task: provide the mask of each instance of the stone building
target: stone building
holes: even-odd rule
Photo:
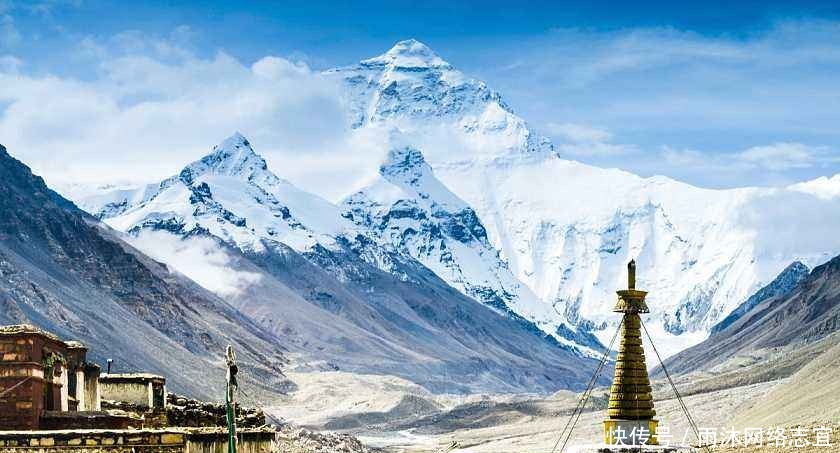
[[[143,373],[100,375],[100,367],[86,360],[87,348],[79,342],[63,341],[55,335],[30,325],[0,326],[0,453],[89,453],[95,451],[102,453],[226,453],[228,449],[228,429],[208,418],[210,426],[195,427],[173,426],[168,419],[165,379],[161,376]],[[262,416],[257,424],[236,431],[236,445],[238,453],[270,453],[275,450],[276,430],[266,425]],[[173,410],[175,422],[193,420],[202,424],[207,420],[195,417],[194,410]],[[105,403],[119,410],[101,411]]]
[[[103,399],[127,403],[146,409],[166,409],[166,396],[165,377],[147,373],[125,373],[123,374],[103,374],[99,379],[101,396]]]
[[[64,342],[56,336],[30,325],[0,326],[0,430],[25,429],[36,429],[40,427],[43,419],[55,412],[100,411],[99,367],[86,361],[87,350],[80,342]]]

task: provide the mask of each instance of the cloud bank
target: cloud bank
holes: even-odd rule
[[[515,42],[480,47],[471,71],[479,73],[508,98],[522,116],[566,148],[567,156],[602,166],[615,166],[646,175],[663,174],[705,187],[732,187],[748,185],[781,185],[840,172],[840,128],[840,112],[837,108],[840,90],[836,75],[840,72],[840,22],[812,19],[780,21],[771,27],[737,35],[711,35],[665,27],[607,30],[579,29],[559,29]],[[672,150],[690,150],[714,165],[682,168],[671,164],[685,161],[686,153],[679,160]],[[557,125],[602,130],[601,137],[569,137],[569,129]],[[720,172],[717,167],[724,162],[736,162],[736,168]]]
[[[781,185],[840,173],[840,112],[833,101],[840,98],[840,88],[835,79],[840,67],[840,23],[821,21],[782,22],[774,28],[743,37],[712,37],[670,28],[633,29],[609,31],[569,29],[556,30],[518,42],[476,48],[478,64],[449,57],[446,49],[438,49],[442,56],[498,89],[525,119],[555,140],[562,155],[599,166],[618,167],[647,176],[659,173],[705,187],[733,187],[749,185]],[[387,145],[381,130],[349,131],[339,88],[300,60],[269,55],[246,62],[225,51],[197,53],[201,33],[182,25],[163,37],[130,30],[107,38],[83,37],[64,59],[82,75],[44,73],[0,45],[0,142],[60,189],[78,182],[97,184],[142,183],[163,179],[235,131],[245,133],[277,173],[303,188],[335,200],[359,186],[374,170]],[[448,137],[427,137],[427,141],[447,142]]]
[[[224,250],[220,248],[216,242],[208,238],[197,238],[182,239],[166,232],[144,231],[138,237],[124,236],[128,242],[154,259],[165,263],[205,288],[222,296],[236,296],[249,286],[259,281],[261,277],[259,274],[232,269],[229,265],[231,259]]]
[[[32,166],[54,184],[80,181],[96,183],[149,181],[165,177],[186,163],[203,155],[216,143],[238,130],[249,136],[269,157],[286,154],[292,156],[317,152],[334,147],[344,139],[345,117],[336,86],[312,71],[303,63],[269,55],[248,66],[223,51],[208,58],[199,58],[177,42],[189,31],[181,28],[165,39],[153,38],[134,32],[120,34],[103,43],[86,38],[76,50],[75,58],[94,65],[96,75],[86,80],[49,75],[36,77],[25,73],[25,64],[10,56],[0,58],[0,136],[11,152]]]

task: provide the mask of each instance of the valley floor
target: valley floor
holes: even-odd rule
[[[417,453],[442,451],[455,441],[460,447],[458,451],[498,453],[513,452],[550,453],[576,403],[576,395],[566,392],[542,399],[525,396],[473,396],[463,399],[430,395],[404,381],[374,376],[363,377],[334,373],[330,380],[337,384],[330,390],[321,388],[320,399],[301,398],[271,409],[273,413],[288,419],[306,420],[312,429],[330,429],[354,434],[367,445],[395,452]],[[692,395],[684,398],[700,428],[715,428],[721,437],[729,427],[724,421],[732,421],[732,415],[749,409],[785,380],[773,381]],[[656,406],[661,426],[668,426],[677,444],[687,432],[688,441],[695,441],[676,399],[658,399]],[[590,409],[580,417],[569,445],[597,443],[602,435],[602,423],[607,411]],[[606,392],[593,393],[594,404],[603,406]]]
[[[550,453],[556,443],[574,405],[566,399],[559,401],[534,401],[522,402],[519,406],[488,409],[485,415],[468,426],[458,426],[459,422],[442,419],[432,428],[414,430],[415,435],[408,437],[393,437],[361,436],[362,440],[372,445],[379,445],[400,452],[434,452],[456,441],[461,447],[460,451],[497,453],[512,452]],[[731,414],[739,411],[767,393],[777,383],[768,383],[727,390],[694,395],[684,399],[700,427],[717,428],[720,432],[725,428],[720,421],[729,419]],[[676,444],[687,433],[689,441],[695,440],[675,399],[656,401],[658,417],[662,426],[668,426]],[[584,412],[578,421],[569,445],[598,443],[602,435],[602,422],[606,417],[606,410]],[[530,413],[522,408],[535,407],[543,405],[543,410]],[[483,426],[489,418],[493,420],[492,426]]]
[[[330,431],[354,435],[369,447],[391,452],[419,453],[444,451],[455,443],[458,451],[477,453],[548,453],[552,451],[579,398],[578,394],[563,391],[547,397],[531,395],[435,395],[414,384],[399,378],[332,372],[328,373],[291,373],[288,377],[298,384],[299,390],[269,410],[273,414],[315,431]],[[699,428],[716,431],[718,444],[727,438],[732,429],[742,433],[745,429],[804,426],[810,434],[809,443],[815,443],[813,428],[823,426],[832,428],[830,447],[723,447],[712,451],[739,452],[743,451],[776,452],[786,451],[823,452],[840,451],[840,409],[836,405],[840,382],[840,347],[835,336],[805,348],[793,350],[775,349],[737,358],[713,370],[677,378],[677,385]],[[657,419],[673,435],[672,444],[697,442],[670,387],[662,379],[653,381]],[[606,416],[607,388],[596,389],[578,422],[569,445],[596,444],[602,439],[602,421]],[[808,363],[795,371],[780,371],[775,375],[767,370],[784,370],[792,360]]]

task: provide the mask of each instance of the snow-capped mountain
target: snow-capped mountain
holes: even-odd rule
[[[141,230],[162,230],[181,235],[204,232],[246,251],[261,251],[266,242],[280,242],[302,252],[318,244],[335,248],[335,236],[352,229],[352,225],[341,217],[336,207],[322,198],[301,190],[269,171],[265,160],[255,152],[246,138],[238,132],[215,147],[210,154],[184,168],[177,174],[160,182],[135,190],[118,190],[81,201],[79,206],[92,212],[118,230],[135,233]]]
[[[795,184],[789,186],[788,189],[804,193],[811,194],[823,199],[828,200],[840,197],[840,173],[830,178],[825,176],[819,177],[815,179]]]
[[[317,248],[336,252],[349,245],[367,262],[404,279],[412,278],[399,263],[401,254],[418,261],[456,289],[506,315],[522,316],[560,342],[590,354],[601,347],[594,338],[552,313],[553,307],[540,302],[530,289],[516,279],[487,240],[484,228],[472,209],[438,182],[417,150],[392,151],[380,169],[381,182],[352,196],[341,209],[321,198],[301,190],[272,173],[244,136],[237,133],[215,147],[210,154],[188,165],[176,175],[133,191],[117,190],[85,200],[80,204],[115,228],[135,236],[145,231],[164,231],[178,236],[209,235],[246,253],[253,253],[282,244],[302,253],[312,253]],[[400,238],[389,236],[398,230]]]
[[[650,328],[667,355],[704,339],[712,327],[796,259],[813,267],[840,252],[837,242],[799,247],[795,231],[783,231],[784,242],[774,230],[790,223],[791,209],[778,209],[807,199],[808,212],[838,212],[839,177],[779,188],[703,189],[662,177],[643,178],[621,170],[600,168],[564,159],[552,143],[517,116],[501,95],[480,81],[466,76],[419,41],[401,41],[385,54],[323,73],[343,85],[351,132],[400,138],[380,169],[377,181],[346,198],[341,209],[274,176],[242,137],[231,138],[212,154],[165,181],[134,191],[117,191],[78,202],[124,232],[141,227],[186,233],[203,229],[240,249],[259,251],[267,241],[286,244],[298,251],[351,249],[370,264],[406,280],[411,278],[399,256],[418,261],[462,293],[503,311],[507,309],[539,326],[544,332],[588,346],[588,333],[606,337],[617,318],[610,310],[617,290],[625,284],[624,265],[633,257],[639,264],[639,285],[649,291]]]
[[[210,154],[190,164],[174,176],[132,192],[120,190],[98,197],[99,209],[89,208],[109,225],[128,234],[133,245],[211,289],[231,274],[243,276],[245,283],[224,294],[232,305],[286,342],[296,356],[295,366],[303,370],[332,369],[402,376],[433,389],[446,392],[578,388],[585,382],[584,374],[595,366],[591,347],[583,347],[556,329],[553,337],[545,334],[530,319],[507,307],[508,299],[500,299],[493,308],[461,294],[449,284],[458,277],[440,266],[432,272],[403,248],[383,240],[373,229],[344,217],[340,208],[275,176],[245,138],[237,133],[214,148]],[[482,228],[471,211],[432,179],[423,179],[424,186],[451,211],[434,209],[437,214],[452,214],[447,239],[463,228],[462,235],[481,235]],[[508,271],[487,281],[488,291],[496,290],[502,280],[513,291],[528,290],[514,282]],[[466,293],[478,286],[471,281],[458,289]],[[385,172],[400,173],[398,161]],[[459,252],[458,259],[481,258]],[[484,253],[494,253],[484,240]],[[207,264],[216,265],[208,277]],[[542,308],[532,296],[533,307]],[[461,384],[468,375],[476,378]],[[546,371],[536,375],[535,367]],[[448,241],[454,247],[461,242]]]
[[[597,341],[583,333],[577,334],[576,327],[554,312],[550,305],[542,303],[528,287],[517,280],[497,250],[488,241],[486,230],[472,208],[454,194],[436,178],[419,150],[409,147],[391,149],[379,169],[379,178],[367,187],[351,195],[343,201],[344,216],[358,225],[382,245],[409,254],[461,292],[504,313],[512,312],[530,320],[562,342],[598,348]]]
[[[554,148],[547,138],[533,131],[503,100],[499,93],[491,89],[483,82],[466,76],[440,57],[423,43],[410,39],[398,43],[385,54],[361,61],[358,65],[326,71],[324,75],[341,81],[345,88],[345,99],[353,128],[380,127],[387,129],[398,126],[404,134],[413,134],[432,142],[434,146],[420,146],[426,155],[456,160],[474,155],[494,155],[507,152],[528,153],[552,153]]]
[[[398,43],[386,53],[351,66],[325,72],[344,83],[351,122],[358,129],[400,131],[402,141],[422,150],[439,181],[474,210],[486,231],[487,238],[509,270],[543,302],[553,308],[541,325],[569,321],[606,337],[616,317],[609,311],[616,290],[624,284],[624,264],[633,257],[640,265],[640,285],[650,292],[651,328],[664,342],[667,355],[706,338],[709,329],[795,259],[816,265],[839,252],[833,244],[820,251],[778,247],[765,237],[779,222],[766,209],[777,197],[782,204],[788,192],[817,195],[827,210],[837,209],[832,178],[782,189],[706,190],[663,177],[642,178],[624,171],[599,168],[563,159],[554,146],[513,112],[501,95],[475,79],[468,78],[420,42],[409,40]]]

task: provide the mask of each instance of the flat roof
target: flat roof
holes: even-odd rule
[[[159,382],[164,383],[166,378],[160,375],[138,372],[136,373],[113,373],[100,375],[99,380],[106,382]]]
[[[58,341],[63,342],[57,335],[39,328],[30,324],[18,324],[16,325],[10,325],[0,326],[0,335],[7,335],[32,334],[42,335],[51,339]]]
[[[69,349],[89,349],[82,343],[75,340],[63,340],[55,334],[40,328],[31,324],[17,324],[15,325],[6,325],[0,326],[0,336],[11,336],[25,334],[41,335],[50,339],[64,344]]]

